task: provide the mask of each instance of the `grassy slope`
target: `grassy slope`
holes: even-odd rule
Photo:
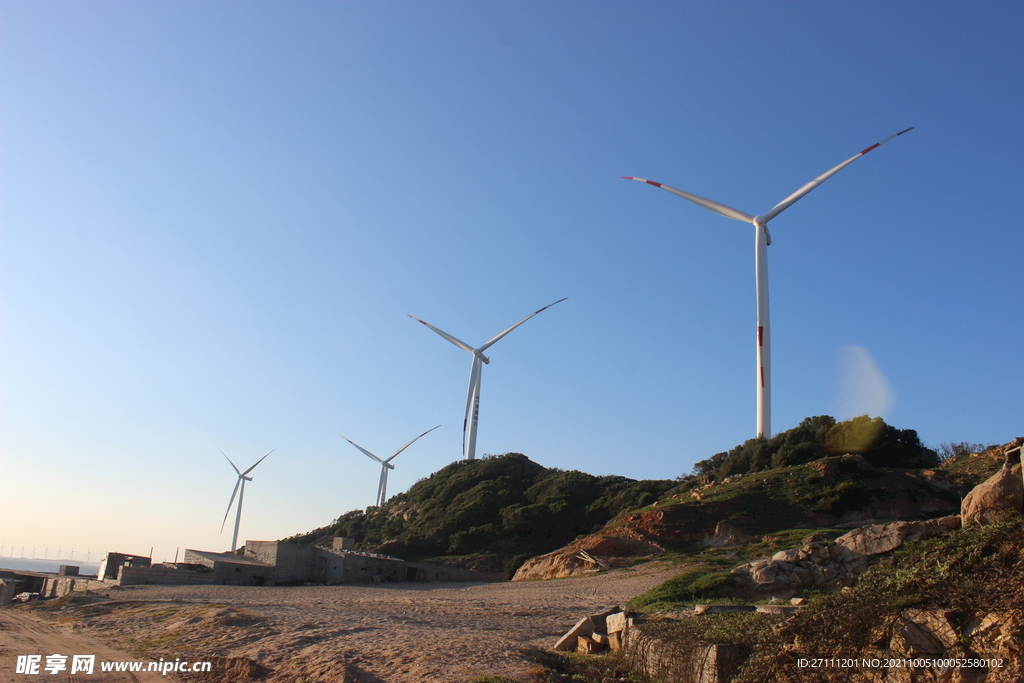
[[[802,539],[811,534],[821,534],[830,541],[849,530],[829,526],[849,513],[864,509],[865,505],[886,507],[900,498],[913,504],[925,501],[948,504],[947,509],[936,509],[931,513],[902,515],[904,519],[925,518],[958,513],[960,497],[957,492],[943,492],[927,484],[921,470],[886,468],[863,469],[841,465],[842,458],[828,458],[817,463],[840,462],[833,477],[823,481],[818,470],[809,464],[754,473],[732,483],[716,485],[703,491],[703,500],[684,502],[689,494],[675,491],[659,506],[670,520],[661,531],[682,541],[666,544],[673,552],[673,559],[688,567],[681,575],[634,599],[630,609],[649,612],[680,609],[691,606],[696,601],[714,600],[723,596],[731,584],[729,569],[748,561],[772,555],[776,551],[801,545]],[[985,479],[1001,467],[1002,459],[985,455],[973,458],[968,455],[944,463],[934,478],[959,484],[962,492]],[[694,537],[698,531],[712,529],[716,520],[729,521],[746,533],[760,537],[760,541],[732,548],[710,549]],[[612,523],[627,523],[621,518]]]
[[[812,680],[796,665],[799,657],[903,659],[907,655],[887,649],[900,627],[900,616],[908,609],[947,610],[953,627],[965,634],[947,655],[951,657],[1006,657],[995,631],[973,633],[963,628],[991,614],[1001,615],[1004,623],[1024,624],[1024,524],[1019,521],[957,531],[947,536],[909,544],[895,553],[893,560],[865,574],[851,590],[815,595],[808,610],[793,617],[762,614],[722,614],[682,620],[666,620],[651,625],[647,632],[664,642],[664,651],[673,653],[673,667],[685,670],[697,642],[737,643],[743,647],[745,661],[734,683],[774,680]],[[851,669],[838,667],[813,671],[815,682],[848,681]],[[1000,681],[1024,681],[1024,666],[1019,659],[1000,672]]]

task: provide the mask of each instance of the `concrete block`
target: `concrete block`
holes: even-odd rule
[[[590,654],[597,653],[603,649],[603,645],[597,641],[588,636],[577,636],[577,651],[580,652]]]
[[[594,624],[589,617],[584,617],[577,622],[565,635],[563,635],[555,645],[553,649],[557,651],[571,651],[577,647],[577,638],[581,636],[588,636],[594,632]]]
[[[611,634],[620,632],[626,629],[627,625],[627,617],[625,612],[617,612],[606,616],[605,620],[606,626],[606,631],[609,635]]]

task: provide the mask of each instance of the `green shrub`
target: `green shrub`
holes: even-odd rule
[[[703,598],[717,597],[734,585],[733,577],[729,571],[718,568],[700,567],[685,572],[659,585],[647,592],[631,600],[628,605],[629,610],[650,612],[665,609],[679,608],[682,604]]]

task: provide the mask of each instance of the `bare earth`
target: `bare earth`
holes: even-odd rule
[[[524,647],[548,648],[580,618],[618,606],[675,575],[680,570],[660,562],[598,575],[545,581],[490,583],[405,583],[364,586],[280,587],[188,586],[131,586],[107,591],[111,602],[70,607],[55,614],[75,629],[75,635],[105,642],[109,646],[157,657],[214,661],[214,678],[188,680],[244,681],[256,673],[268,682],[325,683],[465,683],[480,674],[498,674],[526,681],[525,670],[533,664],[522,652]],[[2,677],[14,670],[14,654],[51,654],[40,650],[22,651],[7,644],[0,620],[0,683],[24,677]],[[98,674],[81,680],[104,681]]]

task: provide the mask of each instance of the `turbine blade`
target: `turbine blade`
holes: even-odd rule
[[[743,212],[728,206],[700,196],[679,190],[663,184],[641,178],[622,176],[623,179],[629,179],[649,184],[668,191],[709,210],[729,218],[746,222],[753,222],[753,217]]]
[[[385,463],[380,458],[343,436],[341,437],[346,440],[360,451],[375,461],[382,464]]]
[[[219,447],[217,448],[228,461],[239,476],[243,476],[241,472]]]
[[[464,342],[421,320],[410,315],[407,316],[419,322],[434,331],[447,340],[459,347],[472,353],[474,349]]]
[[[543,311],[567,299],[569,297],[565,297],[538,310],[519,321],[503,331],[489,341],[477,350],[478,352],[482,352],[489,348],[492,345],[529,319]]]
[[[240,485],[243,481],[240,474],[239,477],[236,481],[236,484],[230,498],[222,525],[221,534],[233,504]]]
[[[388,464],[394,458],[408,447],[413,443],[424,436],[428,433],[440,427],[442,425],[438,425],[416,437],[404,445],[395,452],[393,454],[383,461],[383,464]]]
[[[867,148],[806,184],[774,207],[762,219],[767,222],[779,214],[825,181],[833,175],[869,152],[892,139],[914,129],[911,127],[887,138]]]
[[[259,460],[244,472],[240,474],[244,475],[243,476],[247,474],[253,470],[257,466],[276,449],[272,449],[272,451],[268,453]]]

